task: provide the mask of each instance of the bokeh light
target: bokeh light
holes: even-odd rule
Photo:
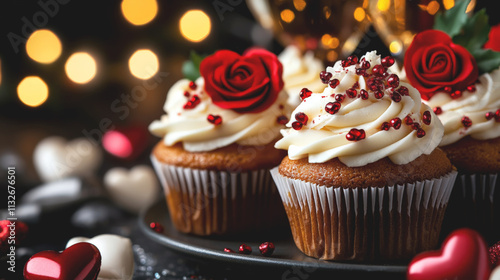
[[[123,0],[121,4],[121,10],[123,15],[127,21],[134,25],[144,25],[148,23],[153,20],[156,16],[158,12],[158,6],[156,0]]]
[[[281,11],[280,16],[282,20],[283,21],[287,23],[291,23],[295,18],[295,16],[294,12],[289,9],[285,9]]]
[[[365,10],[361,7],[357,7],[354,12],[354,16],[355,20],[357,20],[359,22],[363,21],[365,18],[366,14]]]
[[[18,98],[26,105],[32,107],[36,107],[41,105],[47,100],[49,93],[48,86],[40,77],[36,76],[27,76],[18,84],[17,91]]]
[[[154,76],[158,72],[159,66],[159,62],[156,54],[150,50],[145,49],[141,49],[136,51],[129,59],[129,69],[133,76],[142,79],[148,79]]]
[[[184,14],[181,18],[179,23],[180,31],[183,37],[190,41],[195,42],[199,42],[203,40],[210,34],[211,30],[211,23],[210,19],[207,14],[200,10],[190,10]]]
[[[51,31],[46,29],[42,29],[34,32],[30,35],[26,42],[26,51],[29,57],[35,61],[46,64],[54,62],[61,55],[62,49],[62,45],[60,39]]]
[[[76,83],[83,84],[90,82],[95,76],[97,71],[97,67],[95,59],[89,54],[85,52],[78,52],[71,55],[68,59],[65,65],[66,76],[67,75],[69,79]]]

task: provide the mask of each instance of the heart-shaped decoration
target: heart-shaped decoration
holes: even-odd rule
[[[489,280],[500,280],[500,266],[499,266],[495,268],[492,272],[490,276]]]
[[[95,140],[81,137],[68,141],[61,137],[53,136],[44,139],[37,144],[33,153],[34,166],[41,180],[45,182],[53,181],[72,176],[91,176],[100,165],[102,158],[102,153],[98,144]]]
[[[149,133],[147,127],[138,125],[132,125],[127,127],[122,127],[110,130],[109,130],[103,135],[102,142],[103,148],[110,154],[116,157],[127,160],[133,160],[139,156],[143,152],[147,146]]]
[[[65,279],[84,280],[95,280],[100,270],[101,262],[101,256],[99,251],[93,244],[82,242],[74,245],[66,249],[61,253],[53,251],[43,251],[34,255],[29,259],[24,268],[24,276],[25,280],[61,280]]]
[[[107,171],[104,177],[104,185],[110,196],[116,204],[129,211],[137,214],[144,208],[152,204],[157,198],[158,193],[160,189],[158,180],[154,171],[150,166],[144,165],[138,165],[129,170],[119,167],[113,168]]]
[[[134,269],[134,263],[132,245],[130,239],[116,235],[108,234],[101,234],[90,239],[83,237],[76,237],[69,240],[66,247],[69,247],[80,242],[87,242],[96,246],[101,254],[101,269],[97,278],[104,280],[110,279],[132,280]]]
[[[407,275],[407,280],[441,280],[445,279],[464,280],[488,280],[490,273],[490,265],[488,255],[487,245],[479,233],[474,230],[466,228],[462,228],[454,231],[446,238],[440,250],[436,251],[423,252],[414,257],[410,263],[408,268]]]

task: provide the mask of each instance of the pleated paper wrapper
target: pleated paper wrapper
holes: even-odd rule
[[[497,174],[463,174],[459,173],[456,180],[454,189],[451,195],[443,224],[442,239],[455,229],[466,227],[471,228],[479,232],[485,240],[490,246],[499,241],[500,241],[500,180]]]
[[[338,260],[360,262],[381,262],[391,260],[408,260],[420,252],[437,248],[440,230],[444,214],[457,172],[453,171],[443,177],[409,184],[380,187],[362,187],[358,188],[328,187],[286,177],[279,174],[278,167],[270,170],[277,186],[289,220],[295,244],[302,252],[311,257],[328,260]]]
[[[268,169],[264,169],[246,172],[233,172],[195,169],[164,164],[158,161],[155,157],[151,155],[151,161],[163,187],[171,220],[176,229],[182,232],[198,235],[224,235],[238,233],[250,233],[288,226],[286,215],[276,187]]]

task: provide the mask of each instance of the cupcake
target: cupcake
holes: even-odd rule
[[[444,153],[437,147],[443,135],[443,126],[430,108],[421,102],[420,94],[414,87],[402,82],[387,69],[395,62],[391,57],[382,58],[373,50],[359,59],[355,55],[341,61],[321,72],[321,79],[330,85],[324,91],[307,95],[293,112],[281,139],[276,143],[275,148],[287,150],[288,154],[278,167],[271,170],[287,214],[295,244],[306,255],[319,259],[364,262],[370,262],[408,260],[419,252],[436,248],[443,217],[456,175],[456,171]]]
[[[324,68],[323,62],[314,56],[312,50],[302,54],[298,47],[289,44],[278,56],[278,58],[283,65],[283,77],[285,88],[289,94],[289,103],[294,109],[301,101],[299,94],[304,88],[310,91],[315,92],[323,91],[326,86],[318,77],[318,75]]]
[[[286,224],[286,216],[274,183],[268,170],[278,165],[287,152],[276,150],[274,144],[280,135],[279,131],[287,121],[286,115],[291,111],[287,102],[288,94],[283,88],[282,65],[274,54],[262,49],[253,49],[241,56],[229,50],[220,50],[207,57],[201,62],[200,69],[201,76],[195,82],[184,79],[177,82],[169,90],[164,108],[166,114],[148,126],[152,134],[163,138],[152,150],[151,160],[163,186],[169,213],[174,226],[181,232],[199,235],[222,235],[263,230],[274,226]]]
[[[481,49],[483,39],[481,35],[487,35],[487,31],[474,37],[475,42],[471,42],[467,32],[476,22],[465,18],[463,30],[457,35],[461,40],[440,30],[428,30],[417,34],[405,54],[405,69],[409,82],[421,91],[424,102],[432,108],[444,126],[444,135],[439,145],[459,172],[450,200],[443,227],[443,238],[456,228],[467,227],[477,230],[490,245],[500,240],[500,179],[498,175],[500,171],[500,61],[488,60],[495,56],[500,58],[500,53]],[[473,29],[488,31],[488,25]],[[457,29],[461,30],[460,25],[456,23]]]

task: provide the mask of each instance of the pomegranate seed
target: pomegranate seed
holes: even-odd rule
[[[354,65],[358,63],[358,57],[354,55],[350,55],[352,56],[350,56],[346,58],[348,59],[342,60],[341,64],[343,68],[348,67],[352,65]]]
[[[320,73],[320,77],[321,81],[325,84],[328,84],[329,81],[332,76],[332,73],[325,71],[321,71]]]
[[[494,118],[495,117],[495,113],[493,112],[487,112],[485,115],[486,120],[490,120]]]
[[[304,125],[307,124],[308,120],[308,116],[306,114],[302,112],[299,112],[295,114],[295,118],[296,120]]]
[[[239,252],[243,254],[251,254],[252,250],[251,247],[245,244],[241,244],[239,248]]]
[[[472,124],[472,122],[469,117],[465,116],[463,117],[462,117],[461,121],[464,127],[467,128],[471,126]]]
[[[346,134],[346,139],[349,141],[357,141],[365,139],[366,135],[365,131],[363,129],[359,129],[353,128]]]
[[[196,107],[201,101],[198,95],[193,95],[183,106],[184,109],[192,109]]]
[[[359,89],[360,85],[359,87],[359,82],[356,81],[353,85],[352,88],[357,89]]]
[[[235,252],[231,249],[229,248],[228,248],[224,248],[224,252],[233,253]]]
[[[361,63],[361,68],[367,70],[365,69],[369,69],[371,67],[370,62],[366,61],[363,60]]]
[[[330,102],[326,104],[325,109],[326,112],[333,115],[334,114],[335,114],[339,111],[341,107],[341,103],[337,101],[335,102]]]
[[[379,78],[373,77],[369,79],[368,79],[367,83],[368,89],[373,90],[371,91],[382,90],[384,89],[384,86],[382,82]]]
[[[217,126],[217,125],[221,125],[222,123],[222,117],[218,115],[214,115],[210,114],[207,117],[207,121]]]
[[[355,73],[360,76],[364,76],[366,74],[366,70],[362,68],[356,68]]]
[[[421,125],[417,123],[413,123],[411,126],[412,129],[414,130],[418,130],[422,127],[419,126]]]
[[[443,88],[444,92],[448,93],[452,93],[453,89],[449,86],[447,86]]]
[[[467,86],[466,90],[467,88],[467,92],[468,91],[472,93],[476,92],[476,89],[475,85],[471,85]]]
[[[388,131],[390,129],[391,125],[387,122],[383,122],[381,128],[381,130]]]
[[[350,89],[347,89],[346,93],[348,97],[353,98],[357,96],[357,92],[356,89],[352,88],[348,88]]]
[[[500,122],[500,109],[496,111],[495,114],[495,120],[496,122]]]
[[[420,138],[424,137],[426,134],[425,130],[421,129],[423,128],[418,128],[420,129],[417,129],[417,137]]]
[[[372,72],[374,75],[383,76],[386,71],[386,70],[383,66],[379,64],[380,65],[376,65],[372,68]]]
[[[329,86],[334,89],[339,85],[340,81],[337,79],[333,79],[329,82]]]
[[[374,92],[374,94],[375,98],[379,99],[383,98],[384,94],[382,91],[378,90]]]
[[[401,101],[402,97],[401,96],[398,92],[394,92],[391,94],[391,98],[395,103],[396,101],[396,103]]]
[[[395,59],[394,58],[390,56],[385,56],[387,57],[382,58],[381,63],[383,66],[387,68],[391,66],[395,63]]]
[[[454,99],[460,98],[462,95],[462,91],[458,90],[455,91],[451,93],[450,94],[451,98]]]
[[[345,99],[345,95],[343,94],[336,94],[335,96],[335,100],[339,102],[341,102]]]
[[[408,88],[404,86],[400,86],[398,90],[399,94],[403,96],[409,96],[409,92]]]
[[[431,121],[431,115],[430,111],[425,111],[423,114],[422,120],[424,124],[429,125],[430,125]]]
[[[271,242],[263,242],[259,247],[259,249],[262,255],[265,256],[271,256],[273,253],[275,249],[275,245]]]
[[[401,127],[402,122],[400,118],[395,118],[390,120],[390,124],[393,128],[397,130],[398,129]]]
[[[296,130],[298,130],[302,129],[303,125],[301,122],[296,121],[292,123],[292,128]]]
[[[438,106],[439,107],[434,107],[433,110],[436,115],[440,115],[442,112],[442,108]]]
[[[410,125],[413,124],[413,120],[410,115],[407,115],[404,119],[404,121],[406,125]]]
[[[277,118],[277,123],[282,124],[280,125],[285,125],[289,121],[287,117],[283,115],[282,115],[278,117]]]
[[[368,93],[365,89],[361,89],[360,92],[360,96],[363,100],[367,100],[369,97]]]
[[[189,98],[190,97],[190,93],[188,91],[184,91],[183,96],[184,94],[184,96]]]
[[[387,79],[387,83],[390,87],[397,88],[399,85],[399,81],[400,83],[399,77],[395,74],[391,74]]]
[[[189,86],[190,89],[195,90],[197,87],[196,83],[194,81],[190,81]]]
[[[300,96],[301,100],[303,100],[311,96],[312,93],[313,92],[306,88],[302,88],[304,89],[301,89],[299,96]]]

